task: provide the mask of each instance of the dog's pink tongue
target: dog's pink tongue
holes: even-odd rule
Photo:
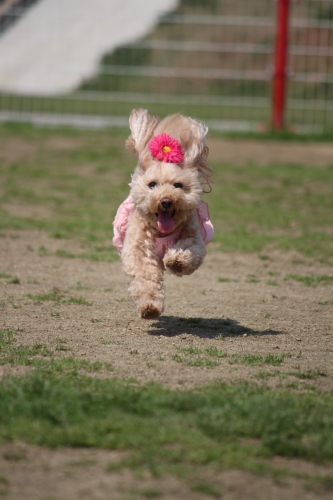
[[[159,212],[158,214],[157,225],[160,232],[164,234],[167,234],[172,232],[174,228],[174,220],[170,212]]]

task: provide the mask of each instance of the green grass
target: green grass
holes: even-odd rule
[[[201,353],[202,352],[201,349],[190,347],[186,347],[188,348],[177,348],[178,351],[184,354],[189,355],[196,355]]]
[[[17,344],[16,338],[17,332],[11,329],[0,330],[0,365],[5,365],[28,366],[32,368],[39,368],[54,373],[65,373],[73,375],[77,375],[82,371],[88,373],[98,372],[102,370],[113,371],[112,365],[108,363],[96,362],[91,362],[87,360],[70,357],[62,358],[58,358],[54,356],[55,353],[45,344],[41,343],[37,343],[30,345],[25,345]],[[66,346],[67,341],[65,339],[57,338],[55,340],[56,346],[55,351],[66,351],[70,350]]]
[[[208,358],[200,356],[203,353],[211,357],[218,358],[223,358],[228,357],[228,354],[214,347],[207,348],[202,351],[201,349],[190,347],[185,348],[177,348],[178,352],[186,356],[186,358],[184,358],[178,354],[173,355],[172,359],[177,362],[182,363],[189,366],[200,367],[213,368],[218,365],[217,360],[212,360]]]
[[[57,337],[55,340],[56,346],[56,351],[65,351],[65,352],[70,350],[71,349],[66,346],[68,340]]]
[[[269,280],[265,283],[268,285],[273,286],[279,286],[279,283],[275,280]]]
[[[325,371],[321,369],[316,369],[318,370],[307,370],[306,372],[296,371],[292,371],[287,373],[287,375],[290,375],[303,380],[311,380],[316,379],[319,377],[326,377],[327,375],[326,371]]]
[[[208,358],[204,357],[193,357],[189,358],[189,357],[184,358],[178,354],[174,354],[171,358],[173,361],[189,366],[194,367],[209,368],[213,368],[217,366],[218,364],[217,362]]]
[[[127,451],[127,455],[117,466],[152,470],[153,474],[170,473],[179,473],[183,470],[194,471],[211,465],[216,469],[228,467],[269,473],[270,468],[265,460],[272,456],[295,457],[317,462],[333,462],[333,439],[331,430],[333,423],[333,393],[296,393],[242,384],[227,385],[220,383],[191,391],[173,391],[154,384],[142,386],[115,379],[99,379],[65,373],[58,375],[49,371],[38,371],[23,377],[8,377],[0,383],[0,441],[21,440],[39,445],[54,447],[71,446],[104,448]],[[256,441],[247,443],[243,441],[249,438]]]
[[[115,130],[111,132],[86,132],[62,129],[54,130],[37,129],[27,126],[16,126],[2,125],[0,129],[0,172],[2,190],[0,204],[0,231],[34,229],[46,230],[50,236],[57,239],[72,238],[80,242],[82,250],[74,251],[62,248],[61,243],[55,253],[59,258],[82,258],[97,261],[111,262],[118,259],[117,251],[111,245],[112,221],[118,207],[128,194],[130,178],[136,163],[134,156],[125,151],[124,142],[127,132]],[[307,256],[332,263],[333,243],[330,232],[333,203],[330,186],[333,182],[333,167],[301,166],[287,164],[259,166],[252,162],[245,166],[225,164],[221,162],[214,165],[214,183],[212,193],[205,196],[215,228],[214,241],[219,243],[223,251],[252,251],[260,254],[274,249],[295,250]],[[13,139],[24,147],[28,144],[32,152],[18,161],[12,160],[4,153],[6,144]],[[33,217],[23,215],[12,215],[9,206],[37,207],[41,215]],[[46,258],[55,254],[45,247],[31,248]],[[57,141],[61,144],[54,150],[53,142]],[[255,282],[256,277],[249,277],[248,281]],[[221,283],[227,279],[220,277]]]
[[[320,377],[327,377],[327,372],[321,369],[302,371],[301,372],[299,368],[293,371],[283,372],[279,370],[267,372],[260,372],[253,377],[265,380],[273,377],[286,378],[290,376],[303,380],[315,380]]]
[[[73,297],[71,297],[64,302],[68,304],[84,305],[91,306],[92,304],[93,303],[88,301],[83,297],[77,297],[79,298]]]
[[[66,304],[85,305],[89,306],[93,305],[83,297],[72,297],[66,298],[64,293],[61,293],[60,290],[54,287],[52,292],[43,294],[27,294],[27,297],[33,300],[35,305],[40,305],[44,302],[53,302],[57,304]]]
[[[246,279],[246,282],[251,283],[258,283],[261,281],[253,275],[251,274],[252,275],[248,275]]]
[[[287,281],[291,279],[295,281],[297,281],[308,287],[313,287],[317,286],[321,284],[326,284],[333,283],[333,276],[323,275],[315,275],[305,276],[294,274],[287,274],[285,277],[285,281]]]
[[[48,346],[42,343],[36,343],[32,345],[17,345],[15,338],[16,332],[10,329],[3,330],[0,330],[0,365],[8,364],[23,365],[29,365],[34,363],[34,358],[38,357],[38,359],[51,357],[53,352],[48,348]]]
[[[251,366],[261,366],[265,364],[271,365],[273,366],[277,366],[284,362],[285,359],[291,357],[291,354],[287,353],[288,354],[276,354],[278,355],[272,354],[265,355],[247,354],[242,355],[240,354],[236,354],[232,355],[229,359],[229,364],[241,364]]]
[[[203,351],[208,355],[214,357],[220,358],[224,358],[228,356],[228,354],[223,351],[220,350],[215,347],[209,347],[211,348],[207,348]]]
[[[122,459],[109,465],[110,470],[128,467],[139,471],[148,470],[154,475],[175,474],[189,481],[195,491],[218,498],[220,489],[204,477],[209,470],[242,469],[258,474],[299,476],[291,470],[278,471],[267,460],[276,456],[301,458],[333,465],[333,444],[331,431],[333,423],[333,393],[315,391],[297,392],[270,389],[241,382],[232,384],[218,383],[209,386],[180,391],[170,390],[153,383],[139,385],[136,381],[91,377],[97,373],[114,371],[110,364],[69,357],[57,357],[57,352],[67,345],[67,340],[61,337],[54,338],[54,351],[45,344],[23,345],[17,343],[18,330],[0,330],[0,364],[24,365],[31,369],[23,376],[8,376],[0,380],[0,443],[19,441],[55,448],[64,446],[103,448],[127,452]],[[177,349],[180,353],[173,356],[174,360],[192,366],[211,368],[228,355],[214,347],[204,349],[188,348]],[[254,366],[266,364],[280,365],[288,354],[265,356],[243,356],[237,360]],[[322,370],[302,373],[297,370],[287,375],[308,379],[326,376]],[[302,479],[316,485],[324,481],[326,488],[330,488],[330,476],[319,479],[306,473]]]
[[[90,466],[96,464],[96,460],[91,458],[86,458],[88,459],[74,460],[68,460],[64,463],[67,465],[74,467],[83,467]]]
[[[20,284],[20,279],[18,277],[14,277],[14,278],[8,281],[7,283],[10,284]]]
[[[230,355],[226,352],[213,347],[207,348],[202,351],[201,349],[188,347],[190,348],[177,348],[178,353],[173,355],[172,356],[172,360],[189,366],[212,368],[218,366],[218,359],[228,358],[229,364],[241,364],[249,366],[259,366],[268,365],[277,366],[283,363],[288,358],[293,357],[290,353],[262,355],[250,354],[234,354]],[[201,356],[203,353],[216,359],[212,360],[208,358]],[[186,356],[184,359],[178,352]],[[304,378],[308,378],[305,375]]]
[[[201,483],[197,483],[192,486],[192,491],[202,493],[208,496],[215,498],[222,498],[222,496],[221,492],[218,488],[211,484],[206,482],[199,482]]]

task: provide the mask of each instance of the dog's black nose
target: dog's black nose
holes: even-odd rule
[[[169,198],[164,198],[160,200],[160,204],[163,210],[168,210],[172,207],[173,203],[173,201]]]

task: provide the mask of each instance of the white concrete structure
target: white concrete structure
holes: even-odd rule
[[[123,44],[135,41],[150,31],[160,15],[169,11],[176,6],[178,0],[39,0],[22,18],[0,37],[0,90],[24,94],[54,95],[68,92],[76,88],[82,80],[93,75],[97,70],[101,56]]]

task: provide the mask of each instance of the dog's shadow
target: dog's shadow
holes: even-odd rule
[[[196,317],[190,318],[186,318],[170,316],[162,316],[151,324],[148,334],[154,336],[176,337],[183,334],[187,334],[203,338],[212,339],[216,338],[244,336],[281,335],[286,332],[269,329],[265,330],[256,330],[241,325],[238,321],[227,318],[223,319],[215,318],[200,318]]]

